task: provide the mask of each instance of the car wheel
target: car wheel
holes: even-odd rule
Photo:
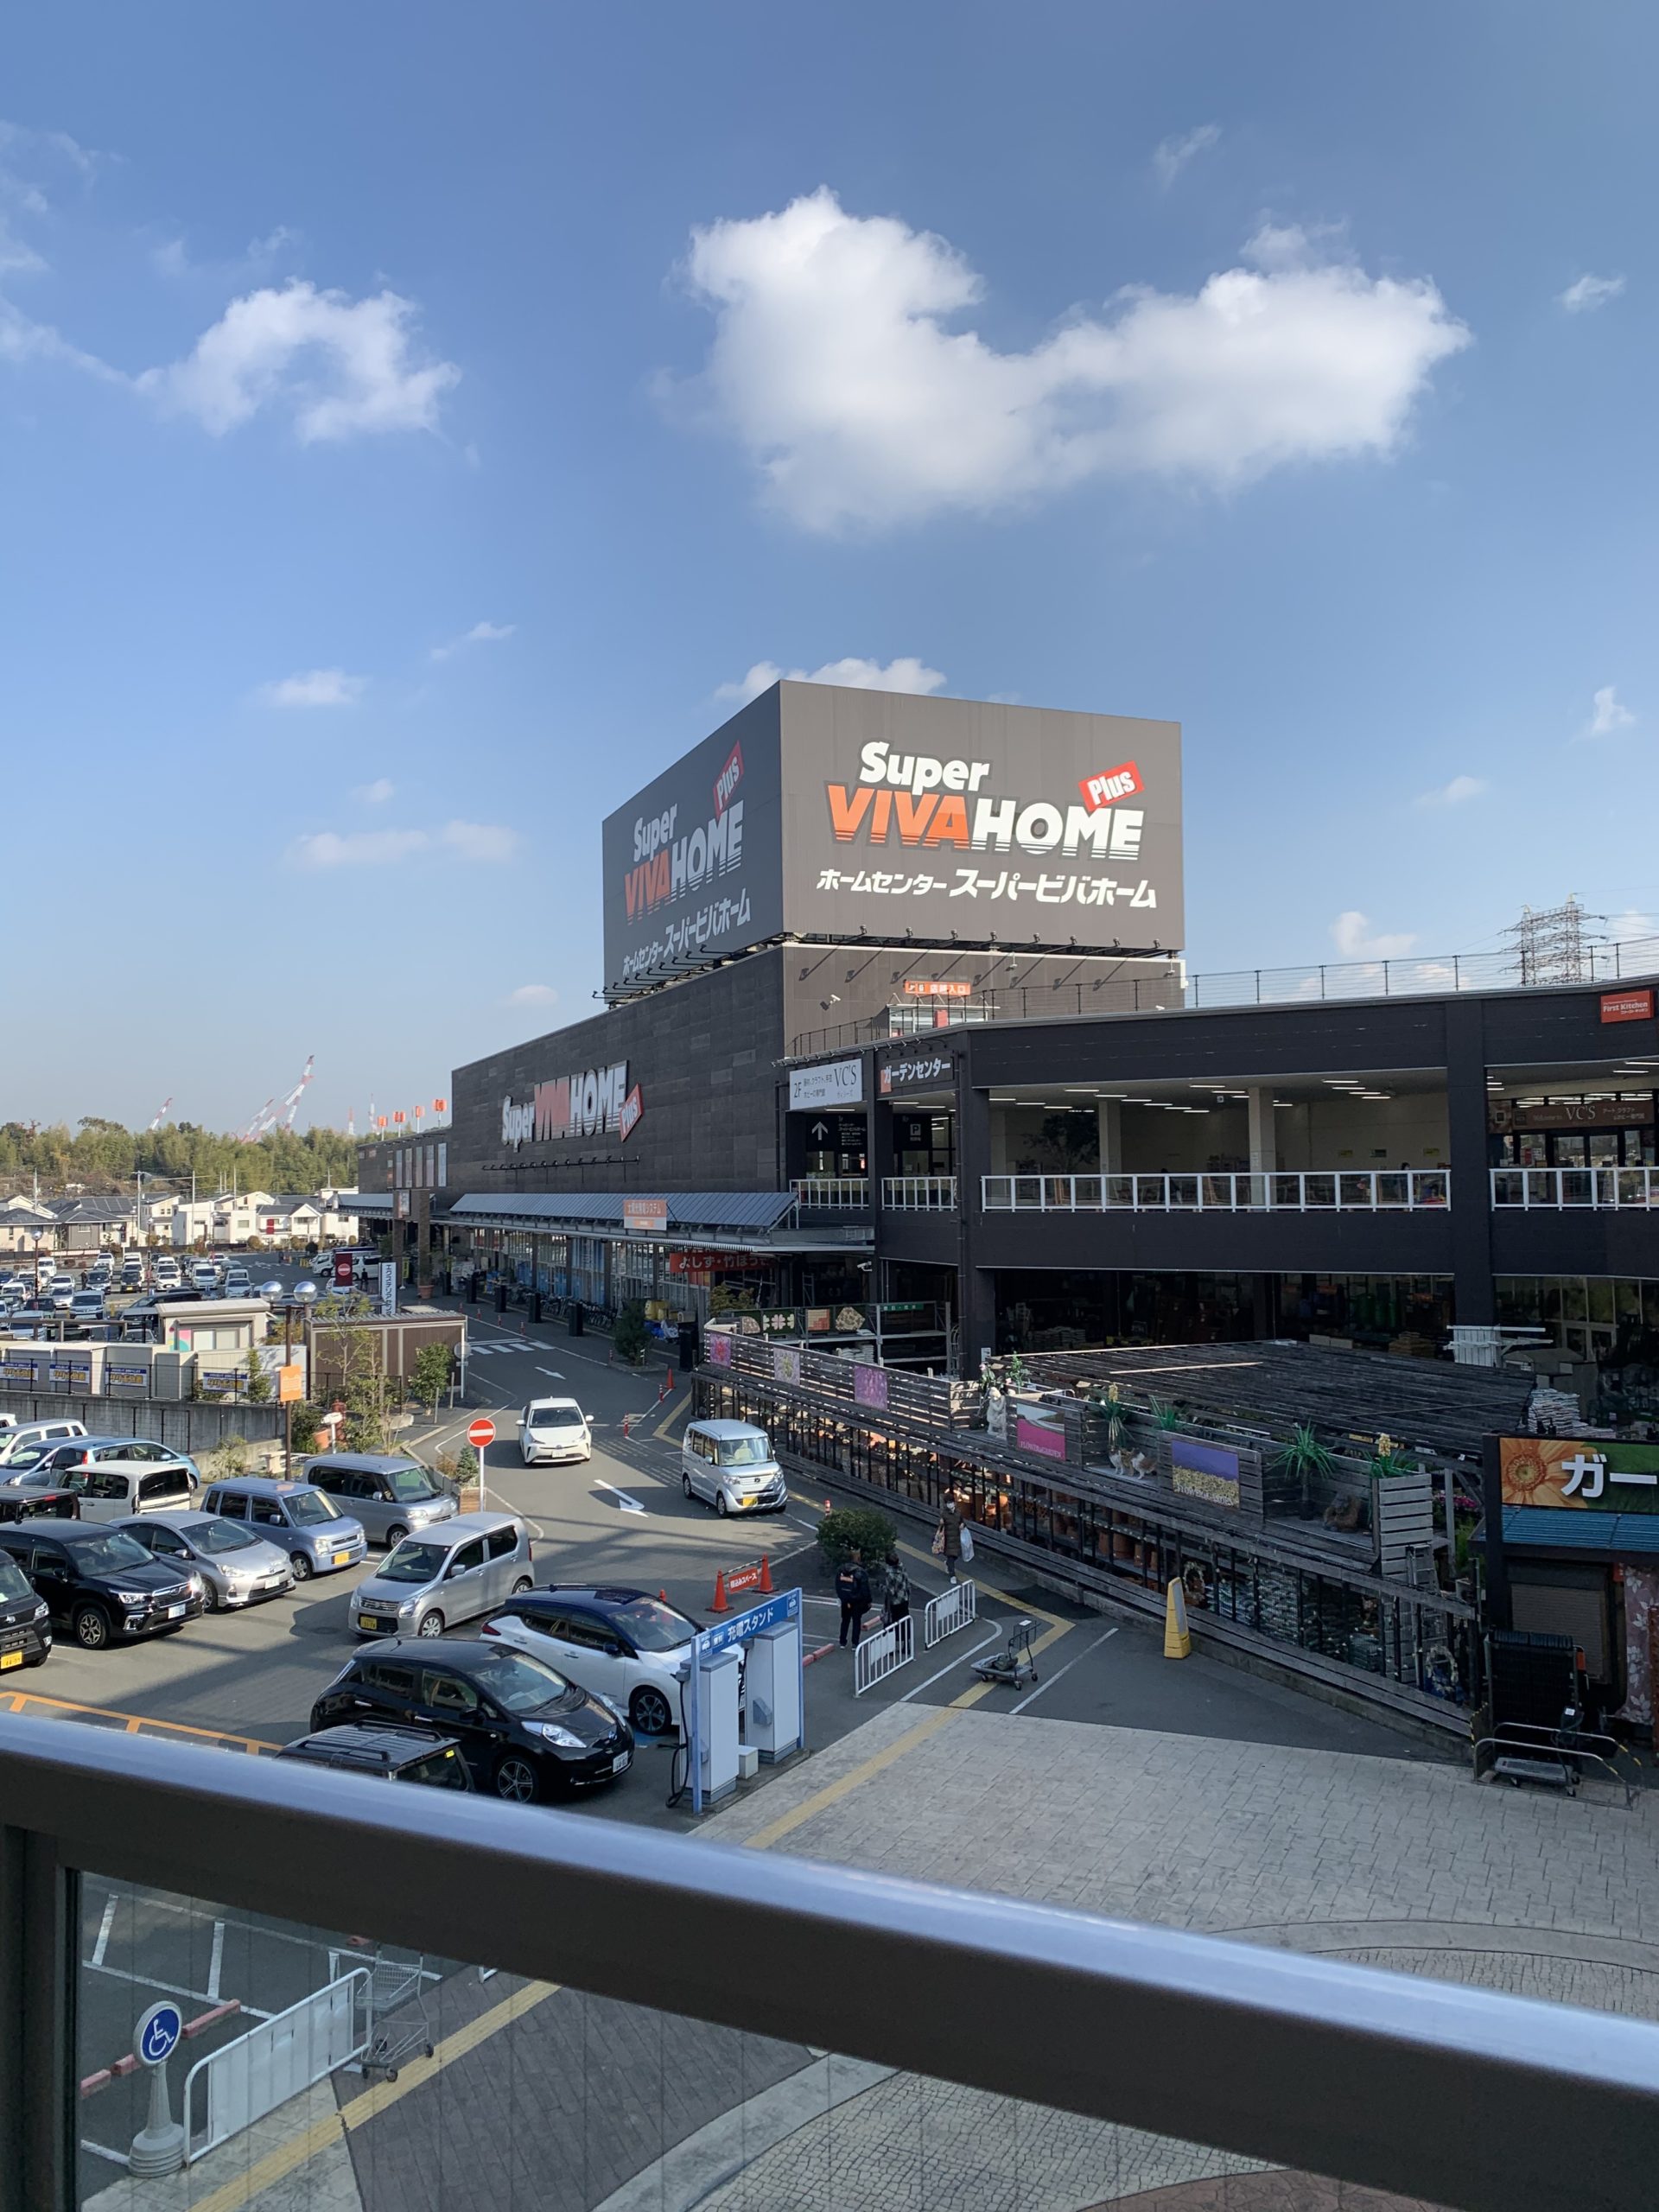
[[[730,1510],[726,1492],[721,1490],[717,1491],[715,1503],[717,1514],[721,1518],[727,1517]]]
[[[301,1552],[291,1555],[291,1565],[294,1580],[296,1583],[307,1581],[312,1577],[315,1570],[309,1557]]]
[[[503,1755],[495,1770],[493,1784],[496,1794],[503,1799],[521,1803],[533,1802],[538,1794],[537,1776],[530,1761],[520,1754],[510,1751]]]
[[[659,1688],[648,1686],[636,1689],[630,1701],[629,1711],[631,1723],[637,1732],[646,1735],[659,1735],[670,1732],[674,1726],[672,1711],[667,1695]]]
[[[103,1649],[109,1642],[111,1631],[108,1618],[101,1608],[91,1604],[78,1607],[72,1620],[73,1631],[79,1644],[85,1649]]]
[[[216,1613],[227,1610],[226,1600],[210,1580],[205,1584],[205,1611],[211,1613]]]
[[[435,1609],[423,1615],[419,1622],[416,1632],[419,1637],[425,1638],[437,1637],[443,1634],[446,1624],[442,1614]]]
[[[682,1480],[683,1494],[688,1500],[693,1498],[693,1486],[689,1474],[683,1472]]]
[[[527,1576],[523,1576],[515,1580],[512,1586],[511,1594],[514,1596],[529,1593],[534,1587],[532,1578]]]
[[[389,1549],[402,1542],[410,1533],[408,1528],[403,1524],[395,1524],[386,1531],[385,1541],[386,1548]]]

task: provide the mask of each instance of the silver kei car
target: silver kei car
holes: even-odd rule
[[[187,1507],[136,1516],[118,1524],[160,1560],[197,1572],[204,1585],[209,1611],[232,1611],[292,1589],[295,1575],[287,1551],[231,1520]]]

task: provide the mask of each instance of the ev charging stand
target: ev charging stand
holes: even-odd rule
[[[738,1781],[740,1646],[747,1647],[746,1740],[765,1763],[773,1764],[804,1748],[802,1592],[798,1588],[773,1595],[753,1609],[699,1632],[693,1647],[687,1718],[687,1759],[694,1815],[734,1792]]]

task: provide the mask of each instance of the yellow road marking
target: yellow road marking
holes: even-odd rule
[[[688,1389],[683,1402],[673,1408],[650,1433],[655,1438],[667,1438],[670,1430],[677,1422],[683,1421],[689,1411],[691,1401],[691,1391]]]
[[[1051,1620],[1052,1625],[1033,1645],[1031,1656],[1033,1660],[1078,1624],[1062,1621],[1045,1614],[1040,1617]],[[1001,1685],[982,1680],[950,1700],[952,1710],[973,1707]],[[1024,1611],[1036,1612],[1039,1609],[1025,1606]]]
[[[792,1808],[744,1840],[745,1847],[766,1849],[831,1804],[840,1801],[944,1727],[951,1719],[951,1707],[936,1707],[929,1715],[880,1751],[874,1752],[836,1780],[828,1783]]]
[[[355,2131],[556,1993],[560,1985],[531,1982],[438,2044],[433,2059],[420,2058],[400,2069],[397,2082],[382,2082],[290,2140],[276,2147],[207,2194],[192,2200],[191,2212],[238,2212],[263,2192],[344,2140],[350,2132]]]
[[[212,1729],[52,1697],[34,1691],[7,1691],[14,1713],[22,1713],[29,1706],[42,1706],[60,1713],[81,1713],[123,1723],[125,1733],[137,1733],[148,1729],[238,1745],[252,1753],[270,1753],[276,1746],[233,1731]]]

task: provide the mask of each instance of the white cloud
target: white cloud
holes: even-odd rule
[[[1627,282],[1622,273],[1607,278],[1586,273],[1577,279],[1558,296],[1558,304],[1567,312],[1573,315],[1596,311],[1623,294]]]
[[[481,620],[460,637],[431,649],[430,657],[434,661],[443,661],[469,645],[503,640],[514,635],[517,625],[512,624],[498,624]]]
[[[949,512],[1001,509],[1096,477],[1144,473],[1222,487],[1239,486],[1287,463],[1393,452],[1434,365],[1471,341],[1428,279],[1371,278],[1349,262],[1319,257],[1307,234],[1271,230],[1255,242],[1272,266],[1239,265],[1211,276],[1194,296],[1126,288],[1100,317],[1075,314],[1027,353],[999,353],[975,332],[946,326],[983,298],[982,280],[949,243],[891,217],[857,218],[825,188],[774,213],[695,231],[684,276],[716,321],[706,365],[683,392],[748,451],[772,504],[806,529],[892,526]]]
[[[293,864],[309,869],[324,869],[344,866],[370,867],[396,864],[426,849],[429,842],[426,833],[419,830],[387,830],[340,834],[330,830],[300,836],[289,850]]]
[[[505,861],[512,857],[519,843],[518,833],[510,828],[453,820],[442,831],[442,842],[467,860],[480,862]]]
[[[506,1002],[511,1005],[525,1006],[549,1006],[556,1002],[559,995],[555,988],[543,983],[529,983],[517,988],[510,993]]]
[[[362,803],[372,805],[378,805],[388,802],[394,794],[394,785],[388,779],[381,778],[355,790],[353,795]]]
[[[1452,779],[1447,784],[1421,794],[1414,803],[1421,808],[1434,808],[1455,806],[1484,794],[1490,787],[1485,780],[1465,774],[1460,774]]]
[[[267,704],[283,708],[315,709],[354,704],[366,688],[366,679],[333,667],[301,672],[264,687],[261,696]]]
[[[1418,939],[1414,933],[1372,933],[1369,918],[1357,910],[1350,910],[1339,914],[1331,925],[1331,935],[1343,959],[1370,962],[1402,958],[1408,955]]]
[[[798,669],[786,671],[775,663],[763,662],[753,664],[741,681],[718,685],[715,696],[719,700],[746,703],[780,679],[925,696],[937,691],[945,683],[944,675],[913,657],[898,657],[885,666],[871,659],[849,656],[809,671]]]
[[[184,359],[138,375],[134,385],[168,410],[192,416],[213,435],[225,435],[269,405],[291,412],[301,443],[341,440],[360,432],[435,429],[441,397],[460,378],[457,366],[442,360],[417,365],[413,354],[414,305],[388,290],[358,302],[296,279],[280,289],[265,287],[234,300]]]
[[[1636,715],[1619,701],[1615,686],[1608,685],[1596,690],[1593,695],[1592,717],[1578,732],[1580,738],[1592,739],[1610,735],[1635,726]]]
[[[1211,150],[1219,143],[1222,135],[1218,125],[1205,123],[1182,135],[1167,137],[1156,146],[1151,161],[1160,188],[1167,190],[1185,168],[1199,154]]]

